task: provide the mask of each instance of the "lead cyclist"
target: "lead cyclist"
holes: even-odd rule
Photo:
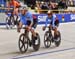
[[[28,11],[28,7],[27,6],[23,6],[19,9],[20,11],[19,17],[20,21],[17,28],[17,32],[20,32],[21,29],[24,24],[28,31],[31,31],[32,35],[36,38],[36,34],[34,30],[35,30],[35,27],[31,25],[33,25],[33,18],[32,14]]]

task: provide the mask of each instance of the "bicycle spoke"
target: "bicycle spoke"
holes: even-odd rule
[[[22,39],[21,41],[20,39],[21,43],[23,43]]]
[[[21,44],[22,44],[20,48],[22,49],[24,45],[23,41],[21,39]]]

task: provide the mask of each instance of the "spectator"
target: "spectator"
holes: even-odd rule
[[[45,2],[49,2],[51,0],[42,0]]]
[[[58,8],[57,3],[53,2],[51,2],[51,11],[52,9],[54,13],[58,13]]]
[[[36,5],[36,0],[24,0],[24,4],[27,4],[28,7],[34,6],[33,7]]]
[[[58,4],[59,9],[63,9],[67,8],[67,6],[65,0],[61,0]]]
[[[69,0],[68,3],[69,6],[73,6],[73,0]]]
[[[41,3],[37,1],[36,4],[36,9],[38,13],[42,13],[41,8]]]
[[[46,3],[42,2],[41,9],[43,10],[43,14],[44,13],[48,12],[46,11],[49,10],[48,5]]]
[[[75,6],[75,0],[73,0],[73,6]]]
[[[30,3],[31,5],[30,0],[24,0],[24,4],[27,4],[28,7],[30,7]]]
[[[31,0],[31,9],[35,9],[36,4],[36,0]]]

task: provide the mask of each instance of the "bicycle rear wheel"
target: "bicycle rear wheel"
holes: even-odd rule
[[[61,35],[59,31],[58,30],[59,35],[55,35],[55,39],[54,37],[55,41],[56,48],[57,47],[60,45],[61,41]]]
[[[33,49],[36,51],[38,51],[40,47],[40,37],[38,33],[36,33],[36,39],[32,34],[32,41]]]

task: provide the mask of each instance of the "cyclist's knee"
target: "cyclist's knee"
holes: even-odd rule
[[[19,22],[18,26],[19,24],[19,28],[21,28],[23,24],[21,23],[23,22]]]
[[[57,33],[57,28],[56,27],[53,29],[55,33],[56,31]]]
[[[36,37],[36,34],[33,28],[31,31],[32,35]]]
[[[34,33],[34,29],[31,29],[31,33]]]

